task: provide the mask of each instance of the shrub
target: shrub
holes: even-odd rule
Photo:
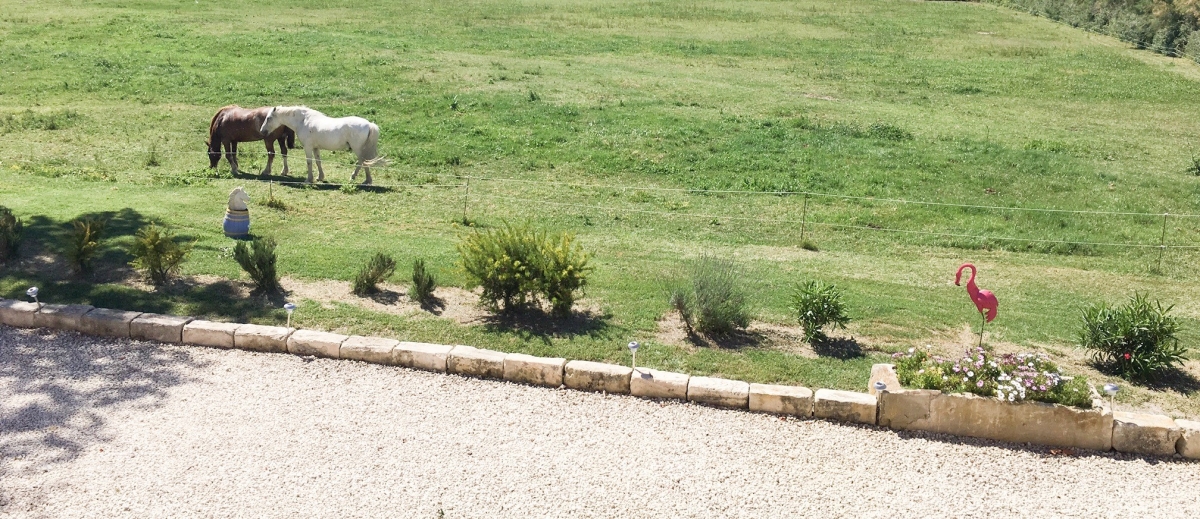
[[[671,300],[672,306],[679,310],[689,329],[710,336],[727,335],[738,329],[744,329],[749,325],[750,315],[746,307],[744,290],[739,286],[739,275],[738,268],[733,262],[705,255],[692,265],[690,285],[678,288],[672,293]]]
[[[93,261],[100,248],[105,225],[104,220],[89,219],[76,219],[71,222],[72,227],[68,232],[64,246],[64,254],[73,271],[79,274],[87,274],[92,271]]]
[[[588,272],[592,269],[588,265],[588,257],[580,245],[573,243],[574,237],[568,233],[541,240],[538,275],[540,292],[550,304],[552,313],[557,316],[562,317],[569,315],[576,297],[576,292],[586,285]]]
[[[437,286],[436,278],[430,273],[426,269],[424,260],[419,258],[413,262],[412,283],[408,292],[409,297],[423,305],[430,304],[434,299],[433,293]]]
[[[968,392],[1012,402],[1030,400],[1087,408],[1091,408],[1091,392],[1084,377],[1070,377],[1063,375],[1059,367],[1043,353],[1004,354],[996,356],[982,348],[968,349],[961,359],[948,359],[930,355],[923,349],[910,348],[907,353],[893,354],[899,381],[905,388],[932,389],[948,392]]]
[[[358,273],[352,283],[352,291],[355,295],[364,296],[378,292],[378,284],[391,276],[394,272],[396,264],[395,260],[390,256],[378,251]]]
[[[493,310],[508,311],[543,298],[551,305],[552,312],[558,316],[568,315],[576,297],[576,291],[586,285],[587,274],[592,269],[587,264],[587,256],[570,235],[549,235],[526,228],[506,225],[502,228],[477,232],[465,238],[458,247],[462,266],[472,284],[483,288],[482,300]]]
[[[16,257],[18,248],[23,234],[23,223],[21,219],[14,216],[10,209],[0,205],[0,263]]]
[[[849,317],[845,315],[845,306],[841,299],[841,292],[835,285],[822,283],[813,279],[798,286],[793,295],[793,305],[798,315],[798,319],[803,328],[804,339],[811,343],[827,340],[827,336],[822,329],[829,324],[833,328],[844,328],[850,321]]]
[[[275,253],[276,241],[269,237],[254,237],[248,247],[246,241],[239,241],[234,248],[233,255],[236,261],[250,277],[257,289],[267,292],[272,292],[278,290],[280,286],[276,268],[277,257]]]
[[[1083,310],[1083,324],[1080,334],[1080,342],[1090,352],[1096,364],[1113,370],[1125,378],[1147,380],[1163,370],[1182,363],[1187,348],[1181,345],[1176,335],[1179,328],[1179,320],[1169,314],[1173,306],[1164,307],[1157,301],[1152,303],[1143,295],[1135,294],[1126,305],[1118,307],[1111,307],[1103,302]]]
[[[139,229],[135,235],[135,239],[128,252],[134,257],[130,264],[141,272],[157,286],[166,283],[169,278],[178,273],[180,266],[192,249],[192,244],[180,245],[168,229],[152,223]]]

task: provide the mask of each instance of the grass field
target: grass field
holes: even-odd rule
[[[464,216],[478,227],[519,221],[576,233],[597,266],[584,302],[593,316],[576,322],[465,325],[429,315],[396,315],[347,301],[304,299],[296,316],[306,326],[598,360],[627,361],[627,340],[647,342],[638,360],[658,367],[766,381],[861,389],[870,365],[892,351],[930,342],[950,350],[965,346],[977,316],[952,274],[963,260],[981,266],[980,285],[996,292],[1001,308],[988,339],[1007,348],[1050,350],[1074,371],[1095,376],[1074,341],[1081,307],[1099,301],[1119,302],[1138,290],[1175,305],[1190,346],[1200,338],[1199,276],[1193,270],[1200,239],[1200,181],[1194,162],[1200,68],[1014,11],[974,3],[889,1],[703,2],[608,1],[338,2],[19,2],[0,0],[0,201],[32,226],[24,261],[0,274],[0,297],[18,297],[30,283],[42,285],[46,300],[274,322],[284,318],[276,300],[237,297],[228,283],[193,282],[156,292],[126,281],[122,246],[141,222],[163,221],[198,244],[183,273],[196,279],[241,279],[219,226],[229,189],[244,184],[252,197],[253,230],[279,239],[280,271],[299,282],[348,279],[377,249],[393,254],[403,268],[423,256],[446,286],[466,283],[454,264]],[[203,142],[214,110],[232,105],[306,104],[332,115],[363,115],[382,127],[381,150],[390,160],[370,190],[273,185],[208,170]],[[843,286],[863,356],[817,358],[775,341],[718,349],[660,341],[659,322],[668,313],[667,292],[690,260],[706,252],[739,260],[760,322],[793,325],[788,303],[794,284],[811,276]],[[94,212],[110,216],[114,233],[96,283],[66,277],[45,261],[69,219]],[[1121,400],[1179,415],[1200,416],[1200,354],[1193,349],[1186,372],[1164,387],[1123,391]],[[326,153],[331,182],[348,182],[352,157]],[[260,144],[242,144],[242,168],[256,172],[266,162]],[[292,150],[293,175],[303,173],[303,151]],[[265,208],[268,189],[287,209]],[[800,248],[802,231],[821,251]],[[935,202],[949,205],[898,203],[881,199]]]

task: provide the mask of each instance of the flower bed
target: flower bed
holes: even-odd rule
[[[1029,400],[1066,405],[1086,409],[1093,407],[1091,391],[1085,378],[1065,376],[1057,365],[1043,353],[995,354],[982,348],[968,349],[962,358],[949,359],[931,355],[924,349],[910,348],[908,352],[893,354],[899,381],[905,388],[932,389],[949,393],[966,392],[1011,402]]]

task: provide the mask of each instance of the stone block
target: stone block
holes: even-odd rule
[[[398,340],[374,337],[358,336],[351,336],[341,345],[340,354],[341,358],[386,365],[392,365],[392,351],[399,344]]]
[[[216,322],[201,320],[195,320],[184,326],[182,339],[184,343],[188,344],[229,349],[235,347],[235,332],[243,324],[237,323]]]
[[[877,397],[862,393],[824,389],[818,389],[815,394],[813,416],[833,420],[869,424],[875,424],[877,411]]]
[[[1160,456],[1169,456],[1177,453],[1176,444],[1182,436],[1183,431],[1174,420],[1166,416],[1149,414],[1122,412],[1118,411],[1113,413],[1112,448],[1120,452]]]
[[[760,384],[749,384],[749,410],[805,417],[811,417],[813,413],[813,392],[805,387]]]
[[[0,323],[11,326],[28,328],[37,326],[35,323],[35,315],[39,307],[36,303],[30,302],[25,302],[16,300],[0,299]]]
[[[637,368],[632,371],[630,386],[630,394],[634,396],[653,398],[668,398],[686,401],[690,375],[681,373],[661,371],[645,368]]]
[[[343,342],[348,339],[348,336],[326,332],[300,329],[293,332],[287,339],[287,347],[290,354],[306,356],[310,355],[337,359],[340,358],[340,348]]]
[[[561,358],[546,358],[517,353],[512,353],[505,356],[503,362],[503,379],[513,382],[556,388],[562,385],[564,368],[567,359]]]
[[[595,362],[577,360],[567,362],[564,369],[564,383],[566,387],[578,390],[602,392],[617,394],[628,394],[630,390],[630,383],[632,368],[628,367]]]
[[[1176,444],[1176,452],[1185,458],[1200,460],[1200,422],[1177,419],[1176,424],[1181,430],[1181,435]]]
[[[85,305],[73,304],[69,305],[43,304],[34,317],[35,326],[62,330],[81,331],[80,322],[83,315],[94,309],[92,305]]]
[[[1007,402],[971,394],[944,393],[933,390],[902,390],[894,391],[889,389],[879,395],[878,425],[898,430],[918,430],[1010,442],[1090,449],[1104,451],[1112,448],[1112,414],[1100,408],[1084,409],[1038,402]]]
[[[504,363],[505,353],[459,345],[454,347],[446,357],[446,372],[481,378],[492,378],[499,379],[504,377]]]
[[[131,338],[131,322],[143,313],[137,312],[97,308],[81,316],[80,322],[80,331],[93,335],[124,338]]]
[[[886,389],[895,391],[903,389],[899,381],[893,364],[873,364],[870,376],[867,386],[868,394],[878,397],[877,392],[874,388],[876,382],[882,381],[886,385]]]
[[[237,328],[234,334],[234,348],[254,351],[284,353],[288,352],[286,339],[295,331],[295,328],[246,324]]]
[[[689,379],[687,390],[687,397],[688,401],[720,407],[744,409],[748,408],[749,392],[749,386],[747,382],[719,378],[694,376]]]
[[[130,337],[134,339],[147,340],[152,340],[167,343],[181,343],[184,326],[193,320],[192,318],[167,315],[145,313],[134,319],[130,324]]]
[[[408,342],[399,342],[392,351],[392,364],[407,367],[431,371],[443,372],[447,371],[447,358],[453,347],[448,345],[444,345]]]

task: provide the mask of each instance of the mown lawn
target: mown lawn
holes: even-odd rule
[[[1200,182],[1193,160],[1200,70],[1193,64],[1126,48],[1117,42],[995,6],[953,2],[844,1],[748,2],[561,1],[361,2],[182,3],[178,2],[0,2],[0,201],[31,224],[26,259],[0,274],[0,297],[18,297],[32,282],[43,286],[44,299],[267,322],[283,319],[275,300],[241,299],[206,284],[155,292],[128,285],[69,279],[34,258],[51,256],[66,222],[82,214],[105,214],[116,223],[102,266],[118,270],[129,259],[120,249],[140,223],[160,220],[197,243],[185,275],[240,279],[219,225],[229,189],[244,184],[252,197],[253,231],[279,240],[280,271],[297,280],[348,280],[376,250],[395,255],[403,277],[414,258],[425,257],[444,285],[465,284],[454,263],[464,216],[480,228],[514,221],[577,234],[597,266],[585,298],[595,317],[580,327],[465,326],[434,317],[403,317],[367,310],[351,302],[305,301],[298,314],[307,326],[620,362],[631,338],[648,343],[639,360],[661,368],[860,390],[870,365],[892,351],[923,343],[956,344],[976,321],[973,307],[950,278],[963,260],[981,266],[980,285],[998,293],[1001,315],[988,329],[995,344],[1057,352],[1070,368],[1090,373],[1074,340],[1082,306],[1145,292],[1177,307],[1189,345],[1198,339],[1196,250],[1153,246],[1200,246],[1200,216],[1200,204]],[[381,149],[390,161],[371,190],[311,189],[263,182],[208,170],[203,141],[215,109],[229,105],[306,104],[332,115],[362,114],[382,127]],[[688,261],[706,253],[737,259],[760,321],[790,325],[790,290],[812,276],[842,286],[854,321],[849,332],[867,353],[851,359],[807,358],[777,345],[716,349],[661,343],[657,323],[668,311],[666,292],[682,277]],[[1195,416],[1200,407],[1194,375],[1162,391],[1136,387],[1121,398]],[[333,183],[347,181],[351,157],[327,153]],[[244,169],[257,171],[265,162],[258,144],[242,144]],[[287,205],[286,211],[264,207],[268,191]],[[883,198],[987,207],[894,203]],[[1200,354],[1192,351],[1189,370],[1200,375]],[[302,150],[297,149],[291,166],[303,172]],[[820,252],[801,249],[801,232]],[[1013,211],[1012,207],[1085,212]]]

